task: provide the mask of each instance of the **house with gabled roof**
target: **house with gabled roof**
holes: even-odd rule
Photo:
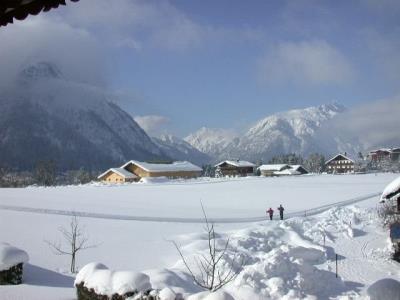
[[[226,161],[222,161],[214,166],[216,168],[216,172],[220,172],[222,176],[245,176],[254,175],[254,172],[255,164],[252,163],[247,161],[241,160],[224,160]]]
[[[132,173],[141,178],[144,177],[157,177],[180,178],[192,178],[199,177],[202,172],[202,168],[191,163],[187,161],[179,161],[159,163],[143,162],[132,160],[121,166],[121,168],[127,171]]]
[[[340,173],[353,173],[354,171],[355,162],[344,154],[338,154],[333,157],[327,161],[325,163],[325,168],[328,174],[329,173],[335,174]]]
[[[118,183],[131,182],[139,180],[138,176],[122,168],[111,168],[106,171],[98,176],[98,179],[105,182],[114,183]]]

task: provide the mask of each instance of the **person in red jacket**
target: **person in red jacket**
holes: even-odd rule
[[[280,216],[280,220],[283,220],[283,215],[284,209],[282,205],[280,204],[281,205],[277,208],[279,212]]]
[[[270,220],[274,219],[273,218],[273,215],[274,211],[271,207],[266,211],[269,216]]]

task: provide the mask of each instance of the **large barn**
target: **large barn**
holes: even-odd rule
[[[143,162],[132,160],[121,166],[121,168],[132,173],[141,178],[146,177],[157,177],[180,178],[192,178],[199,177],[203,169],[187,161],[177,161],[169,163],[155,163]]]
[[[222,176],[244,176],[253,175],[254,173],[255,164],[252,163],[247,161],[239,160],[225,160],[215,165],[215,166]]]
[[[354,171],[354,166],[355,164],[353,160],[342,154],[337,154],[337,155],[327,161],[326,160],[325,167],[327,172],[330,173],[334,174],[341,173],[353,173]]]

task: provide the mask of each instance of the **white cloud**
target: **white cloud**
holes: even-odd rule
[[[0,50],[2,63],[0,70],[0,84],[7,85],[11,79],[13,81],[16,74],[25,64],[38,61],[49,61],[58,65],[63,72],[65,76],[72,78],[76,81],[82,81],[101,85],[104,83],[104,76],[103,54],[96,39],[86,30],[75,28],[65,23],[46,18],[42,15],[28,18],[22,22],[16,22],[10,25],[4,30],[0,30]]]
[[[337,84],[346,83],[354,79],[354,72],[350,64],[343,54],[325,41],[317,40],[312,41],[292,42],[281,43],[271,49],[260,61],[261,73],[262,78],[265,82],[269,83],[305,85]]]
[[[63,17],[71,24],[85,28],[102,36],[103,41],[107,41],[110,45],[115,44],[119,46],[124,45],[134,49],[139,50],[146,46],[149,47],[160,47],[171,50],[184,50],[188,48],[199,46],[205,38],[210,28],[201,25],[195,22],[183,12],[177,9],[167,1],[119,0],[117,6],[114,1],[104,0],[86,0],[70,6]]]
[[[145,115],[143,116],[135,116],[134,119],[139,125],[142,129],[146,131],[149,135],[154,136],[158,135],[160,133],[165,132],[170,122],[170,119],[164,116],[156,115]]]
[[[378,100],[352,108],[347,112],[334,119],[327,127],[325,132],[329,133],[330,132],[339,133],[340,136],[347,138],[347,140],[358,139],[364,148],[368,150],[375,147],[389,147],[400,146],[400,135],[399,131],[400,125],[400,95],[398,95],[388,99]]]

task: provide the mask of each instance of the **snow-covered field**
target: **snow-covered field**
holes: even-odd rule
[[[385,277],[399,278],[398,266],[388,259],[388,233],[379,224],[373,211],[379,199],[376,195],[399,174],[370,174],[366,175],[333,175],[266,178],[209,179],[131,184],[116,186],[93,185],[73,187],[9,189],[0,189],[0,239],[28,252],[31,261],[26,268],[25,285],[0,287],[0,299],[74,299],[73,276],[68,274],[68,257],[56,256],[44,241],[61,241],[58,226],[67,226],[73,213],[87,216],[79,219],[92,243],[98,246],[79,253],[77,265],[82,266],[93,261],[99,261],[112,269],[142,271],[150,276],[153,287],[158,288],[169,286],[174,290],[187,294],[201,291],[189,281],[171,240],[175,240],[189,258],[196,253],[204,250],[205,242],[202,232],[200,200],[210,216],[220,222],[215,226],[221,241],[230,236],[232,247],[246,259],[239,276],[225,289],[237,299],[296,299],[314,295],[317,299],[336,298],[345,295],[362,295],[365,288],[376,280]],[[282,222],[264,220],[265,209],[270,206],[275,209],[280,203],[286,208],[286,212],[294,217]],[[348,200],[368,199],[349,206],[328,208],[330,204]],[[335,278],[333,257],[336,252],[339,256],[339,279]],[[313,208],[325,206],[325,212],[313,215]],[[323,248],[323,235],[327,244]]]

